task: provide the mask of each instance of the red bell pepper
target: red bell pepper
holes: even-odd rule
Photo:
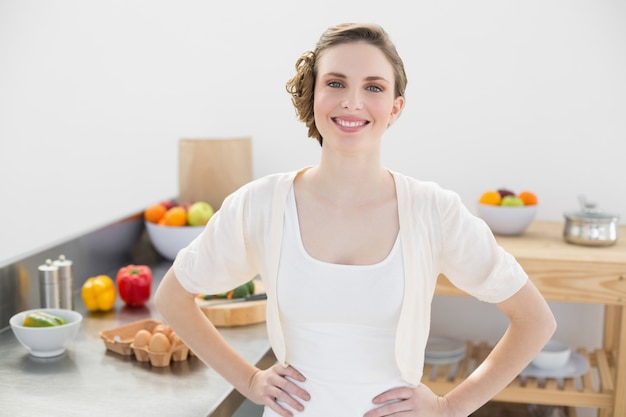
[[[117,274],[116,280],[119,294],[121,298],[127,305],[134,306],[143,306],[149,299],[151,295],[152,275],[152,271],[148,266],[142,265],[129,265],[120,269]]]

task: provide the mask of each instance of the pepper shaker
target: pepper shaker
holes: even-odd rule
[[[73,310],[74,303],[73,302],[73,284],[74,280],[73,269],[73,261],[66,259],[64,255],[60,255],[58,259],[53,262],[53,265],[57,266],[59,271],[59,294],[60,308]]]
[[[51,260],[47,258],[45,264],[39,266],[38,271],[39,275],[40,301],[42,308],[60,308],[59,277],[59,268],[55,265],[53,265]]]

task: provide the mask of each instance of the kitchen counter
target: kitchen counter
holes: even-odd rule
[[[99,333],[143,318],[163,319],[154,308],[152,300],[144,307],[132,308],[124,306],[118,295],[115,310],[105,313],[90,313],[86,311],[79,294],[75,294],[75,309],[84,316],[81,330],[64,354],[54,358],[37,358],[30,356],[16,339],[10,327],[0,332],[0,414],[13,417],[62,416],[118,417],[135,415],[148,416],[228,416],[242,398],[222,377],[194,356],[185,361],[172,363],[169,367],[158,368],[106,350]],[[273,359],[264,323],[241,327],[219,329],[222,334],[242,356],[252,363],[268,365]],[[153,292],[171,263],[163,262],[153,267]]]

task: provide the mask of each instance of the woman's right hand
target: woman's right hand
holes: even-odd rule
[[[258,404],[262,404],[267,406],[280,415],[284,417],[292,417],[293,413],[282,405],[285,404],[298,411],[304,411],[304,406],[302,401],[308,401],[310,397],[309,393],[290,380],[305,382],[305,377],[293,367],[289,366],[286,367],[279,364],[276,364],[265,370],[261,370],[255,373],[250,382],[250,388],[249,399]]]

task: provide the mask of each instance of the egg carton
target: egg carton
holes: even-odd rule
[[[145,329],[152,333],[156,326],[163,324],[161,321],[153,319],[143,319],[108,330],[100,332],[100,336],[108,350],[124,356],[135,356],[138,362],[150,362],[151,366],[160,367],[170,366],[171,361],[182,361],[187,360],[190,354],[190,350],[184,343],[180,342],[172,345],[168,352],[150,352],[147,347],[138,347],[134,346],[134,337],[139,330]]]
[[[181,342],[172,346],[168,352],[150,352],[147,347],[136,347],[131,342],[131,347],[138,362],[150,362],[151,365],[155,367],[165,367],[170,365],[171,361],[177,362],[187,360],[189,353],[189,348]]]

